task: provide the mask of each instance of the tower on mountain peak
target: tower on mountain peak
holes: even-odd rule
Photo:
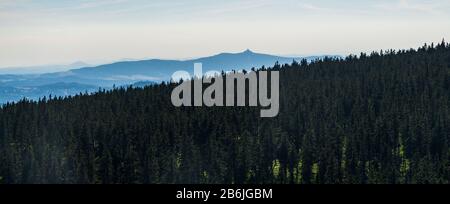
[[[249,49],[247,49],[243,52],[246,53],[254,53]]]

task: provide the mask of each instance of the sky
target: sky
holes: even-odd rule
[[[97,64],[126,59],[147,59],[151,58],[172,59],[184,59],[212,55],[223,52],[239,52],[249,49],[256,52],[292,56],[331,54],[345,55],[384,49],[406,49],[419,47],[425,43],[440,42],[443,38],[450,39],[450,0],[350,0],[346,1],[328,0],[146,0],[0,0],[0,67],[28,66],[52,64],[66,64],[78,61]]]

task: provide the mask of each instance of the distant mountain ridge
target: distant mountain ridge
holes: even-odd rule
[[[224,53],[202,58],[186,60],[168,60],[156,59],[132,61],[124,61],[96,66],[91,66],[73,69],[67,71],[38,74],[8,74],[0,75],[0,91],[5,93],[4,97],[0,97],[0,104],[9,101],[15,101],[21,98],[30,98],[35,99],[44,94],[51,94],[55,96],[62,95],[63,96],[86,91],[91,91],[100,88],[110,88],[113,86],[125,86],[137,83],[141,86],[143,81],[146,84],[157,83],[170,80],[172,74],[177,71],[183,70],[192,74],[194,63],[203,63],[203,73],[213,70],[222,71],[239,70],[272,66],[277,62],[281,64],[290,63],[304,59],[310,61],[322,58],[326,56],[333,57],[341,57],[325,55],[323,56],[301,57],[286,57],[257,53],[247,50],[239,53]],[[47,88],[46,92],[43,87]]]
[[[93,66],[91,65],[81,61],[77,61],[70,64],[64,65],[46,65],[32,66],[12,67],[4,67],[0,68],[0,75],[9,74],[13,75],[22,74],[40,74],[54,72],[60,72],[78,68]]]
[[[119,81],[123,80],[126,83],[130,83],[129,80],[136,81],[161,81],[170,80],[171,75],[176,71],[183,70],[192,73],[194,63],[203,63],[203,72],[214,70],[220,71],[224,70],[225,71],[235,69],[235,70],[255,68],[259,68],[263,66],[272,66],[278,61],[280,64],[291,63],[295,60],[299,61],[303,59],[312,60],[325,57],[326,56],[301,57],[295,58],[256,53],[249,50],[245,51],[240,53],[223,53],[208,57],[188,60],[165,60],[157,59],[134,61],[129,61],[119,62],[92,67],[88,67],[70,70],[70,73],[77,76],[82,76],[82,78],[101,78],[102,80]],[[339,56],[331,56],[334,57],[341,57]]]

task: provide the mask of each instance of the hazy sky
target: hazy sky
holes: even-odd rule
[[[239,52],[248,48],[257,52],[285,55],[345,54],[392,48],[404,48],[417,47],[427,42],[438,42],[443,38],[450,39],[450,0],[349,0],[345,1],[315,0],[150,0],[0,0],[0,67],[68,63],[81,60],[90,63],[99,63],[129,58],[137,59],[148,58],[173,58],[177,59],[211,55],[222,52]]]

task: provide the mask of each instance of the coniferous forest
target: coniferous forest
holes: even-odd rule
[[[285,184],[338,183],[450,183],[450,45],[443,42],[436,45],[426,45],[418,49],[381,51],[343,58],[326,58],[309,63],[305,61],[259,69],[280,71],[280,110],[278,116],[273,118],[259,118],[260,107],[174,107],[170,100],[171,91],[178,84],[172,83],[157,84],[141,88],[118,88],[63,98],[46,97],[38,101],[25,100],[6,104],[0,109],[0,183],[240,183],[281,183]]]

